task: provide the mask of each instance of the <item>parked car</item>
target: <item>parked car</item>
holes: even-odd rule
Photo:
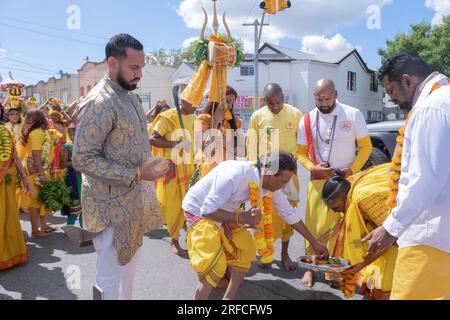
[[[405,122],[404,120],[397,120],[395,121],[386,121],[368,125],[369,132],[372,142],[373,146],[373,150],[371,155],[368,161],[364,167],[365,168],[385,163],[390,162],[394,153],[396,145],[396,138],[397,138],[399,129],[403,127]]]

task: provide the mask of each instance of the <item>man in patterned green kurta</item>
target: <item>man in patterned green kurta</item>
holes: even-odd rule
[[[97,254],[97,285],[102,289],[105,299],[131,299],[134,274],[144,234],[161,226],[161,217],[154,190],[150,182],[164,175],[166,170],[159,172],[156,167],[166,160],[152,158],[147,133],[147,125],[144,111],[138,97],[130,92],[137,87],[142,74],[142,69],[146,63],[142,43],[130,36],[123,33],[111,38],[106,47],[106,54],[108,73],[91,91],[79,106],[78,123],[74,144],[73,167],[83,174],[82,201],[85,230],[96,234],[93,241]]]

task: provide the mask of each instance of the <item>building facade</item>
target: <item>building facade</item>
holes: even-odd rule
[[[256,108],[264,106],[262,94],[265,85],[272,82],[278,83],[284,90],[286,102],[297,107],[304,113],[312,110],[315,106],[313,93],[315,84],[320,78],[329,78],[335,82],[339,101],[357,108],[362,111],[368,122],[374,122],[379,120],[383,111],[383,91],[376,78],[375,72],[369,69],[359,54],[357,50],[320,55],[314,55],[266,43],[259,50],[259,95]],[[235,108],[235,113],[244,120],[245,128],[255,108],[254,98],[254,70],[253,55],[247,55],[240,67],[229,70],[227,83],[235,89],[239,95]],[[173,85],[184,82],[193,75],[194,70],[188,75],[189,69],[185,63],[175,74],[179,77],[172,79]]]
[[[78,85],[78,74],[72,74],[64,73],[58,78],[53,77],[48,79],[48,81],[40,81],[35,85],[30,85],[25,88],[25,95],[28,97],[34,96],[39,104],[41,104],[51,97],[56,97],[60,99],[64,104],[69,104],[75,100],[79,98]]]

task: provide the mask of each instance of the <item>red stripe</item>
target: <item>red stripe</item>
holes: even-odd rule
[[[305,128],[307,140],[309,151],[310,160],[312,161],[314,165],[317,165],[317,162],[314,150],[313,139],[311,125],[311,119],[310,114],[309,112],[305,114],[304,120],[305,124]]]

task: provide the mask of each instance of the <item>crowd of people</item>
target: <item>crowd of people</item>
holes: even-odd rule
[[[359,109],[340,103],[334,81],[325,78],[318,80],[313,93],[315,102],[313,110],[304,114],[296,107],[286,104],[282,87],[272,82],[264,88],[265,106],[254,112],[245,133],[242,121],[232,111],[239,93],[227,85],[223,103],[211,101],[202,109],[183,97],[183,85],[179,88],[174,109],[162,99],[146,115],[137,95],[133,94],[141,78],[145,59],[142,43],[129,35],[121,34],[112,38],[105,47],[108,72],[90,93],[64,110],[55,98],[38,107],[31,99],[25,115],[14,109],[2,108],[0,118],[2,148],[0,172],[0,227],[5,231],[0,240],[0,270],[27,261],[27,252],[18,216],[19,211],[29,214],[33,237],[44,237],[56,229],[45,221],[51,211],[39,199],[39,189],[50,179],[59,179],[71,188],[71,205],[61,210],[72,226],[78,221],[84,241],[91,239],[97,253],[97,284],[106,299],[132,299],[133,281],[142,247],[144,234],[165,225],[171,239],[171,249],[176,255],[189,257],[190,264],[198,275],[198,287],[194,299],[207,299],[214,287],[227,288],[223,299],[234,299],[248,271],[259,255],[259,268],[270,268],[275,254],[274,241],[281,240],[281,261],[286,273],[298,266],[289,255],[289,242],[297,231],[305,240],[305,254],[324,261],[331,257],[346,258],[352,266],[342,274],[327,273],[325,278],[330,285],[339,287],[347,297],[353,296],[358,286],[365,299],[450,299],[450,180],[449,149],[444,147],[450,138],[450,78],[432,70],[424,60],[412,53],[400,53],[386,61],[379,71],[378,77],[393,101],[409,112],[405,127],[400,130],[393,162],[362,170],[372,151],[372,144],[364,116]],[[311,173],[306,199],[300,199],[299,164]],[[307,287],[314,286],[314,270],[307,270],[300,281]],[[299,201],[307,202],[304,222],[297,208]],[[179,240],[182,227],[187,229],[186,250]]]

